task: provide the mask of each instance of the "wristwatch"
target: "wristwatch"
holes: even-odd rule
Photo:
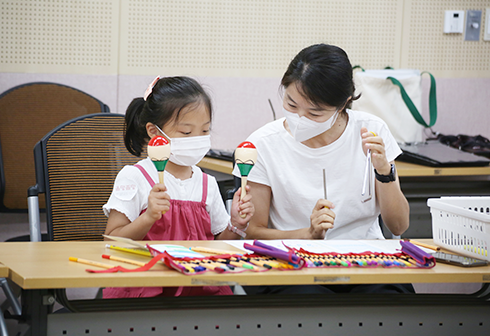
[[[396,171],[395,164],[391,164],[391,166],[390,173],[387,175],[382,175],[377,172],[375,168],[374,170],[376,179],[381,182],[383,183],[387,183],[392,182],[396,180]]]

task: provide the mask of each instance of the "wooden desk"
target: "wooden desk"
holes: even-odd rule
[[[119,255],[145,261],[149,259],[105,249],[106,242],[20,242],[16,243],[0,243],[0,262],[10,269],[10,279],[23,288],[23,310],[32,326],[31,335],[53,335],[89,333],[93,335],[106,335],[109,331],[119,335],[118,328],[125,328],[126,333],[133,328],[153,328],[171,331],[173,335],[188,334],[200,329],[204,334],[228,334],[236,332],[270,335],[279,332],[293,335],[300,331],[315,334],[324,334],[327,326],[339,328],[339,322],[343,327],[337,334],[351,334],[364,325],[363,334],[379,334],[381,324],[385,333],[392,328],[407,334],[434,334],[432,323],[442,323],[448,326],[437,331],[450,331],[457,325],[451,326],[456,321],[483,334],[490,331],[487,319],[490,309],[490,303],[476,296],[378,295],[300,295],[205,297],[195,298],[174,298],[98,300],[86,305],[88,313],[78,314],[48,314],[53,295],[61,295],[53,289],[77,287],[134,286],[178,286],[235,285],[359,284],[433,282],[490,282],[490,267],[462,268],[441,264],[431,269],[335,268],[315,268],[296,271],[281,271],[273,270],[261,273],[245,272],[237,274],[221,274],[209,273],[193,276],[183,275],[162,265],[156,265],[153,271],[138,273],[89,274],[85,271],[89,266],[67,260],[71,256],[117,265],[129,266],[100,258],[102,254]],[[201,242],[175,241],[170,243],[188,246],[204,246],[229,250],[235,249],[222,242],[205,241]],[[143,312],[99,312],[102,306],[111,306],[113,310],[123,310],[129,302],[132,310],[147,309]],[[457,305],[465,305],[464,311],[455,309]],[[421,328],[424,323],[431,328]],[[435,314],[433,304],[438,306]],[[292,324],[292,330],[285,329]]]
[[[490,282],[490,266],[474,268],[462,268],[441,264],[432,269],[374,268],[306,268],[300,271],[286,271],[273,270],[258,273],[246,272],[235,274],[220,274],[212,272],[194,276],[183,275],[159,263],[150,272],[92,274],[84,271],[88,268],[99,269],[82,264],[68,261],[70,256],[131,268],[131,265],[100,258],[102,254],[109,254],[147,262],[148,258],[104,248],[107,242],[44,242],[40,243],[26,242],[0,244],[0,261],[11,269],[10,279],[24,289],[46,289],[80,287],[133,286],[183,286],[222,285],[288,285],[311,284],[365,284],[388,283],[439,283]],[[194,242],[190,241],[175,241],[169,243],[187,246],[207,246],[227,250],[235,250],[230,245],[217,241]]]
[[[421,177],[444,176],[490,176],[490,166],[482,167],[456,167],[442,168],[425,166],[404,162],[396,161],[397,174],[401,177]],[[233,167],[233,163],[229,161],[217,159],[215,158],[205,157],[198,165],[202,168],[208,169],[226,174],[232,174]]]
[[[208,169],[222,173],[232,175],[233,167],[233,163],[229,161],[208,157],[204,157],[198,164],[199,167],[206,169]]]
[[[396,165],[397,171],[400,177],[421,177],[444,176],[490,176],[490,166],[482,167],[445,167],[441,168],[437,167],[424,166],[410,163],[395,161]]]
[[[489,195],[490,187],[490,166],[482,167],[468,167],[438,168],[396,161],[396,165],[402,190],[410,204],[410,227],[403,235],[404,238],[432,238],[432,222],[430,212],[427,203],[427,198],[437,198],[443,196],[482,196]],[[226,174],[230,175],[230,182],[232,179],[231,175],[233,166],[232,162],[208,157],[205,157],[199,164],[200,168],[208,169],[210,173],[217,172],[221,180],[226,179]],[[391,234],[387,228],[384,228],[384,234],[386,238],[391,238]],[[223,184],[225,190],[228,186],[225,182],[218,182]],[[229,185],[233,186],[233,182]]]
[[[9,271],[8,267],[7,267],[2,264],[0,264],[0,278],[4,278],[8,277],[9,273]]]

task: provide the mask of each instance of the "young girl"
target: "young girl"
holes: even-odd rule
[[[143,98],[135,98],[128,107],[125,118],[126,122],[125,144],[130,153],[139,157],[153,136],[162,135],[170,138],[171,154],[164,172],[164,184],[158,183],[158,172],[150,158],[143,159],[133,166],[126,166],[117,174],[112,194],[103,209],[108,218],[105,234],[140,240],[191,240],[238,239],[243,235],[254,212],[250,193],[240,202],[240,189],[235,193],[230,217],[226,210],[215,178],[204,173],[195,165],[203,158],[210,148],[210,129],[212,110],[210,97],[196,81],[188,77],[157,77],[149,86]],[[134,288],[105,288],[104,298],[194,295],[222,295],[233,294],[228,286],[221,287],[198,287],[160,288],[156,287]]]

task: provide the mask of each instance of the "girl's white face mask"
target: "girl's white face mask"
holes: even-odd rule
[[[190,166],[195,165],[201,161],[211,148],[211,144],[210,135],[206,135],[202,136],[187,137],[175,138],[171,138],[171,152],[169,160],[175,164],[182,166]]]
[[[323,133],[331,128],[334,124],[337,118],[338,114],[338,109],[326,122],[316,122],[305,117],[304,116],[300,117],[297,113],[293,113],[288,111],[283,107],[283,111],[286,117],[287,122],[292,135],[298,142],[302,142],[312,138],[318,135]]]
[[[184,166],[190,166],[195,165],[201,161],[211,148],[211,144],[210,135],[199,136],[189,137],[184,137],[170,138],[157,126],[158,130],[166,137],[170,140],[171,152],[170,156],[169,161],[177,165]]]

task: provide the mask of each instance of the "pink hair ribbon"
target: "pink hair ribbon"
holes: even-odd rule
[[[149,85],[144,94],[144,100],[146,101],[148,97],[152,92],[153,87],[155,86],[157,82],[160,78],[160,76],[157,76]]]

